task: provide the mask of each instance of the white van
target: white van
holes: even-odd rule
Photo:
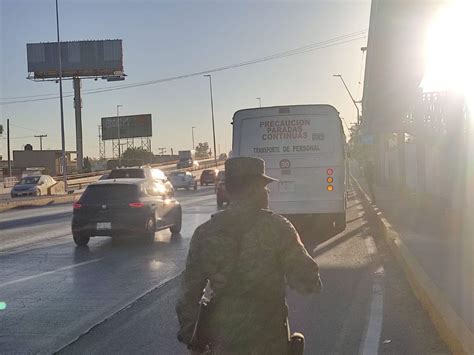
[[[345,137],[338,111],[331,105],[294,105],[237,110],[233,118],[233,156],[248,156],[259,157],[265,160],[267,174],[280,180],[269,185],[270,193],[269,199],[270,207],[275,212],[286,216],[296,224],[311,222],[313,226],[329,223],[338,233],[346,228],[346,196]]]

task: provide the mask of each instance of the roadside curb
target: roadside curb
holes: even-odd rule
[[[375,216],[384,237],[392,252],[403,268],[410,284],[416,296],[422,305],[427,311],[440,336],[454,354],[474,354],[474,334],[467,326],[463,319],[456,313],[447,300],[443,293],[430,278],[419,263],[415,256],[410,252],[408,248],[383,214],[371,201],[368,195],[363,189],[355,177],[351,173],[351,178],[362,199],[362,203],[367,210]]]
[[[31,198],[26,198],[18,200],[8,200],[4,202],[0,202],[0,213],[9,210],[19,207],[26,207],[43,206],[53,204],[63,203],[74,202],[80,198],[81,194],[69,194],[67,195],[54,195],[41,197]]]

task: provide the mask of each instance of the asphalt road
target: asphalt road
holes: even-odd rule
[[[155,244],[151,247],[132,240],[113,242],[109,239],[93,239],[87,249],[75,248],[68,230],[71,214],[71,206],[53,206],[28,210],[15,210],[0,215],[1,244],[5,239],[10,246],[0,253],[0,301],[7,302],[7,308],[0,312],[0,352],[35,353],[50,353],[59,349],[65,354],[127,354],[131,353],[156,354],[187,354],[186,349],[176,341],[177,322],[174,307],[179,288],[179,273],[183,268],[190,238],[195,227],[207,219],[216,208],[212,188],[203,188],[195,192],[179,192],[184,214],[182,237],[172,238],[168,231],[156,233]],[[439,338],[427,315],[416,301],[403,274],[371,221],[367,220],[361,204],[351,191],[347,217],[348,225],[346,231],[336,236],[316,235],[319,231],[305,231],[305,237],[317,236],[321,242],[313,252],[320,266],[325,290],[318,296],[304,297],[288,291],[292,330],[305,333],[307,354],[374,354],[379,353],[402,354],[447,354],[448,350]]]

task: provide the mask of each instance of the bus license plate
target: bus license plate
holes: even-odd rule
[[[282,192],[294,192],[295,190],[295,182],[293,181],[280,181],[279,184],[279,191]]]
[[[96,229],[99,230],[110,230],[111,228],[111,222],[100,222],[96,224],[98,225],[97,226]]]

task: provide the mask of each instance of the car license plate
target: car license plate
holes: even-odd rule
[[[279,184],[279,191],[282,192],[295,192],[295,182],[293,181],[280,181]]]
[[[98,223],[97,224],[96,229],[99,230],[110,230],[111,228],[111,222],[100,222]]]

